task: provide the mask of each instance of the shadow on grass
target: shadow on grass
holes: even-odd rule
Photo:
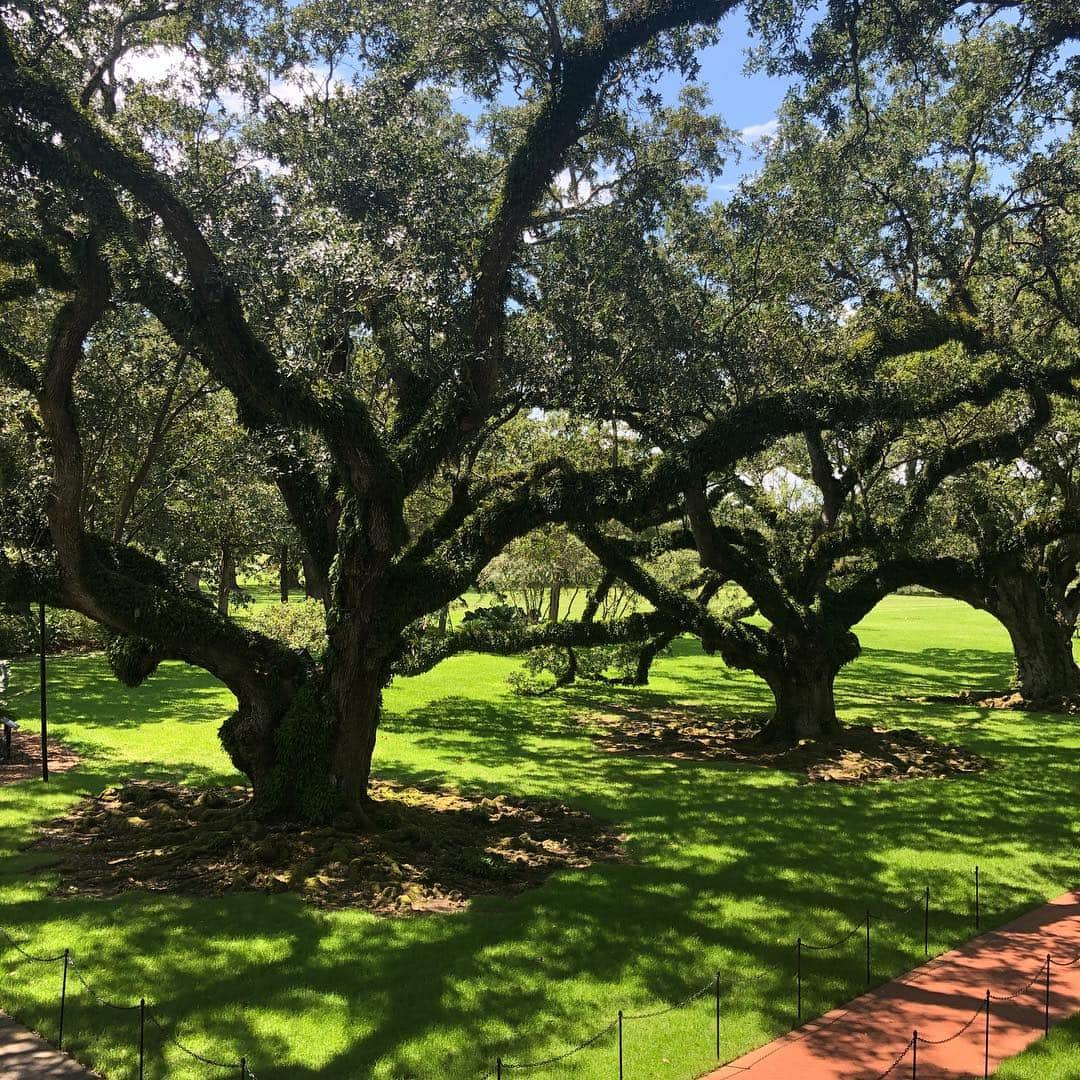
[[[377,762],[379,773],[408,783],[457,778],[463,788],[556,796],[626,829],[632,861],[559,874],[541,888],[511,899],[484,899],[463,915],[389,922],[353,912],[324,914],[288,896],[240,895],[197,900],[131,893],[108,901],[52,899],[41,858],[13,853],[33,825],[82,790],[99,789],[123,774],[214,783],[220,775],[201,758],[155,764],[92,760],[48,791],[24,784],[0,793],[6,857],[0,879],[4,923],[49,946],[73,944],[102,993],[129,1001],[145,991],[182,1038],[214,1056],[247,1053],[258,1077],[481,1077],[498,1054],[517,1062],[555,1052],[609,1023],[617,1008],[636,1009],[684,997],[721,969],[725,985],[725,1047],[732,1055],[786,1029],[793,1023],[795,936],[835,937],[860,921],[866,908],[898,910],[929,883],[933,890],[932,944],[938,948],[971,937],[972,867],[983,866],[986,922],[1002,921],[1069,883],[1074,876],[1076,721],[898,701],[912,686],[951,689],[1001,676],[1009,657],[986,650],[868,650],[841,678],[840,701],[846,719],[917,728],[1000,762],[993,774],[956,780],[844,787],[800,785],[791,778],[729,764],[613,758],[597,752],[575,716],[616,698],[640,708],[698,700],[735,715],[769,708],[765,688],[679,641],[648,690],[579,687],[541,703],[511,696],[498,681],[415,705],[394,698]],[[179,678],[113,720],[106,686],[75,674],[66,691],[71,708],[88,692],[84,735],[90,745],[119,747],[184,701],[184,724],[220,722],[228,697],[204,678]],[[710,1065],[711,1021],[706,1004],[634,1027],[640,1076],[683,1078]],[[807,961],[804,1015],[819,1013],[863,990],[863,961],[858,934],[848,951]],[[90,1046],[106,1072],[130,1073],[134,1049],[115,1016],[77,999],[69,1028],[75,1046]],[[921,960],[921,922],[917,913],[874,924],[874,975],[882,979]],[[52,978],[7,984],[16,1004],[49,1033],[56,990]],[[609,1042],[568,1061],[556,1075],[609,1075],[613,1050]],[[152,1068],[180,1076],[175,1051],[165,1060],[156,1034],[150,1041]]]

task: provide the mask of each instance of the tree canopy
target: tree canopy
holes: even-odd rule
[[[732,661],[759,669],[813,729],[831,712],[831,674],[854,654],[853,615],[903,580],[921,515],[946,480],[983,461],[1018,458],[1077,379],[1075,59],[1060,51],[1079,29],[1036,4],[803,7],[759,0],[742,5],[762,36],[762,61],[799,78],[762,171],[725,203],[709,200],[732,136],[694,81],[697,51],[721,32],[735,0],[649,0],[621,5],[97,5],[81,2],[0,6],[0,379],[22,425],[4,420],[1,464],[34,480],[3,511],[0,599],[40,599],[84,612],[114,634],[109,657],[131,682],[171,657],[208,669],[238,697],[221,739],[266,812],[317,818],[364,807],[385,682],[462,649],[659,641],[688,629]],[[597,622],[595,595],[582,619],[431,634],[427,617],[457,598],[510,545],[564,526],[607,570],[650,601],[653,610]],[[309,588],[326,606],[327,648],[318,659],[242,626],[183,580],[193,544],[235,547],[258,524],[300,547]],[[683,547],[695,551],[706,574],[695,597],[653,574],[647,557]],[[721,581],[737,582],[773,626],[768,632],[708,606]],[[825,652],[831,673],[809,715],[802,673]],[[766,478],[780,468],[802,483],[786,503]],[[569,417],[561,439],[540,430],[553,413]],[[585,435],[608,426],[610,455]],[[672,77],[689,84],[675,100],[662,87]]]

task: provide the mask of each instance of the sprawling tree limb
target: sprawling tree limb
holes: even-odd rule
[[[507,273],[531,217],[574,142],[581,136],[581,123],[593,105],[604,78],[616,64],[664,32],[690,25],[712,25],[737,6],[737,0],[649,0],[632,6],[613,20],[598,21],[577,41],[562,48],[550,87],[543,96],[527,129],[510,158],[477,263],[477,275],[472,307],[472,353],[459,394],[448,406],[442,404],[427,413],[403,442],[400,460],[409,486],[423,478],[454,443],[479,427],[493,392],[502,357],[508,288]]]
[[[242,407],[267,421],[270,417],[302,429],[321,433],[355,491],[378,491],[395,482],[398,471],[385,452],[364,405],[351,392],[335,384],[312,389],[306,382],[287,377],[246,321],[234,283],[204,237],[191,212],[147,157],[124,149],[89,116],[64,95],[50,80],[28,69],[17,55],[4,26],[0,23],[0,107],[13,116],[24,111],[62,136],[71,153],[87,168],[123,188],[147,210],[158,216],[185,259],[196,311],[206,341],[213,346],[205,356],[215,376],[235,394]]]
[[[463,652],[478,652],[502,655],[512,655],[543,646],[570,647],[587,647],[644,642],[659,634],[678,634],[682,629],[679,623],[661,612],[632,614],[623,620],[609,621],[578,620],[555,623],[524,624],[507,627],[490,625],[486,620],[478,619],[465,624],[460,629],[438,637],[421,639],[395,663],[395,673],[413,676],[429,669],[445,658]]]

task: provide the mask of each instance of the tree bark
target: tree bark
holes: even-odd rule
[[[803,667],[793,665],[770,676],[768,680],[776,701],[774,713],[762,734],[767,741],[789,745],[793,745],[804,739],[826,738],[838,732],[840,727],[835,708],[834,683],[836,672],[825,667]]]
[[[331,761],[331,782],[345,808],[361,812],[367,803],[373,755],[382,706],[382,690],[388,678],[380,671],[364,663],[360,671],[352,674],[348,679],[332,679],[331,702],[335,714],[336,732]]]
[[[775,700],[775,711],[760,735],[765,741],[785,745],[795,745],[803,739],[827,739],[837,734],[841,728],[836,712],[834,690],[835,679],[841,668],[858,654],[859,648],[856,636],[845,630],[830,646],[827,636],[816,631],[796,638],[770,634],[778,648],[772,651],[773,657],[758,672],[770,686]]]
[[[1017,567],[997,569],[990,612],[1003,624],[1010,636],[1016,660],[1016,688],[1025,703],[1033,707],[1055,708],[1080,699],[1080,668],[1075,661],[1072,642],[1074,624],[1058,612],[1035,574]]]
[[[280,601],[283,603],[289,603],[290,583],[290,564],[289,545],[282,543],[279,548],[279,589]]]
[[[639,686],[644,686],[648,685],[652,665],[658,655],[670,645],[676,635],[667,634],[656,636],[643,644],[638,654],[634,673],[632,677],[632,685]]]
[[[225,541],[221,543],[220,552],[217,597],[217,609],[220,615],[228,617],[229,609],[230,593],[237,588],[235,559],[230,542]]]
[[[382,691],[389,681],[396,640],[371,633],[371,616],[337,610],[329,635],[330,646],[325,659],[325,702],[333,731],[329,765],[329,781],[333,800],[348,809],[362,814],[367,803],[372,759],[382,707]]]
[[[327,598],[327,591],[325,579],[318,572],[314,562],[304,549],[301,554],[301,560],[303,571],[305,596],[310,599],[317,599],[325,603]]]
[[[561,587],[558,585],[553,585],[550,589],[548,616],[548,622],[557,623],[560,617],[561,603]]]

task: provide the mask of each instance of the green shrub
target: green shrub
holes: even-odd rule
[[[105,633],[99,625],[76,612],[52,608],[46,610],[46,648],[49,653],[58,653],[99,649],[104,647]],[[29,615],[0,610],[0,657],[16,657],[37,653],[40,649],[38,616],[35,608]]]
[[[311,599],[284,604],[273,603],[256,607],[249,617],[248,624],[250,628],[282,642],[292,648],[306,650],[316,658],[326,649],[326,627],[324,609],[319,601]]]

